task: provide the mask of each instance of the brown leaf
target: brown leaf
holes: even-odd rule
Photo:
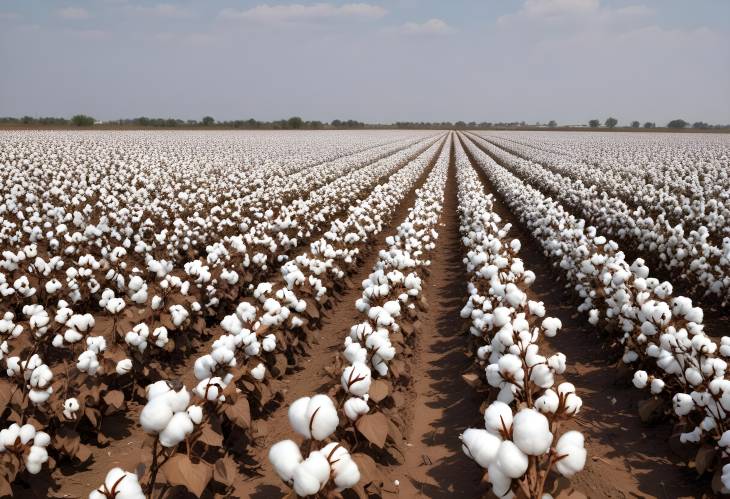
[[[360,485],[364,486],[378,479],[379,478],[379,474],[376,463],[369,455],[362,453],[357,453],[350,455],[357,465],[361,476]]]
[[[217,481],[226,485],[230,486],[237,475],[236,466],[234,462],[228,457],[224,457],[216,461],[213,472],[213,478]]]
[[[221,435],[212,429],[209,423],[204,423],[201,428],[201,432],[198,440],[210,446],[215,447],[221,447],[223,443],[223,439]]]
[[[184,487],[193,494],[200,497],[210,481],[213,474],[213,470],[212,466],[203,462],[193,464],[185,454],[174,454],[160,469],[162,475],[168,483],[174,486],[180,485]]]
[[[124,395],[122,391],[118,390],[113,390],[106,393],[103,397],[103,399],[106,403],[108,405],[116,409],[121,409],[124,404]]]
[[[249,428],[251,424],[251,416],[249,403],[246,397],[240,396],[234,404],[228,404],[224,411],[229,420],[243,429]]]
[[[476,388],[481,387],[482,383],[479,377],[476,373],[466,373],[462,375],[462,379],[472,388]]]
[[[717,453],[714,447],[706,444],[699,448],[694,460],[695,464],[695,468],[700,475],[704,474],[707,470],[711,468],[714,462]]]
[[[379,379],[372,382],[369,391],[369,398],[376,403],[380,402],[387,397],[390,391],[390,388],[387,382],[381,379]]]
[[[639,414],[642,421],[646,423],[652,422],[661,416],[664,403],[661,399],[655,398],[644,400],[639,402]]]
[[[381,412],[376,412],[371,414],[367,414],[358,419],[355,425],[359,432],[372,443],[382,449],[388,435],[388,420]]]

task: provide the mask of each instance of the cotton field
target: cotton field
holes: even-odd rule
[[[0,131],[0,496],[128,499],[188,497],[504,497],[509,498],[710,497],[730,494],[730,330],[730,136],[706,134],[361,130],[357,131],[185,132],[76,132]]]

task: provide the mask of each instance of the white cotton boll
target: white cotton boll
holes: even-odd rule
[[[166,396],[163,396],[152,399],[145,405],[140,414],[140,424],[147,433],[156,434],[164,430],[174,415]]]
[[[329,462],[324,454],[319,451],[312,451],[307,458],[298,465],[293,474],[293,484],[295,492],[301,496],[311,495],[316,493],[328,482],[330,475],[330,467]]]
[[[721,480],[723,488],[721,492],[725,494],[730,492],[730,464],[725,464],[722,469]]]
[[[350,397],[344,404],[344,410],[345,414],[351,421],[355,421],[365,414],[369,413],[369,407],[366,401],[361,398],[357,397]]]
[[[83,339],[83,335],[77,331],[72,329],[67,329],[69,330],[66,330],[63,336],[63,340],[67,342],[68,343],[75,343]]]
[[[126,374],[132,370],[133,364],[131,359],[126,358],[119,361],[116,366],[116,371],[119,376]]]
[[[530,314],[539,317],[544,317],[546,313],[546,310],[543,302],[529,301],[528,303],[528,307]]]
[[[481,468],[486,468],[490,465],[495,462],[501,441],[499,437],[483,429],[468,428],[460,437],[462,444],[462,449],[466,455],[473,459]]]
[[[172,391],[168,394],[169,402],[170,406],[174,412],[178,412],[185,411],[190,404],[190,395],[185,386],[183,386],[178,392]]]
[[[501,471],[507,476],[511,478],[520,478],[527,470],[529,463],[528,457],[519,449],[515,443],[509,440],[501,441],[497,456],[497,463]]]
[[[552,370],[545,364],[538,364],[533,367],[530,375],[530,379],[533,383],[539,387],[544,388],[548,388],[554,385],[554,378]]]
[[[702,435],[702,430],[698,425],[693,431],[689,432],[684,432],[680,434],[680,443],[699,443],[701,439]]]
[[[271,352],[275,350],[276,346],[276,337],[274,334],[270,334],[266,336],[265,336],[262,342],[262,346],[263,350],[267,352]]]
[[[556,468],[559,473],[566,477],[570,478],[584,468],[586,459],[587,453],[584,447],[584,437],[580,432],[574,431],[569,431],[562,435],[556,445],[556,451],[559,456],[565,455],[565,457],[556,462]]]
[[[703,379],[702,375],[698,369],[692,368],[687,368],[685,371],[685,377],[692,386],[696,386],[702,383]]]
[[[654,394],[658,394],[662,392],[666,383],[662,380],[657,378],[654,378],[651,383],[650,388],[651,393]]]
[[[563,374],[566,369],[566,357],[563,353],[559,352],[547,358],[547,364],[555,373],[559,374]]]
[[[194,426],[187,412],[176,412],[173,416],[166,427],[164,429],[159,435],[160,444],[166,447],[174,447],[184,440],[186,436],[192,432],[194,428]]]
[[[488,477],[489,481],[492,486],[492,492],[498,497],[505,497],[510,491],[512,479],[503,472],[498,464],[496,462],[488,466]]]
[[[553,440],[553,436],[550,430],[548,419],[541,413],[533,409],[526,408],[521,410],[514,416],[513,425],[513,441],[522,452],[529,455],[538,456],[543,454],[548,451]]]
[[[679,416],[684,416],[690,413],[694,407],[694,402],[691,396],[687,394],[683,393],[679,393],[674,396],[672,400],[675,413]]]
[[[47,447],[50,443],[51,439],[49,434],[40,430],[38,433],[37,431],[33,440],[33,445],[43,447]]]
[[[560,402],[558,396],[556,392],[548,388],[535,402],[535,406],[540,412],[545,413],[554,413],[558,408]]]
[[[592,325],[597,325],[599,321],[599,316],[600,318],[599,312],[597,309],[593,309],[589,311],[589,317],[588,322]]]
[[[291,440],[283,440],[273,445],[269,451],[268,457],[275,471],[284,482],[290,483],[293,478],[294,472],[297,467],[303,460],[299,447]]]
[[[492,314],[493,318],[493,323],[495,327],[500,328],[510,322],[511,322],[511,313],[509,308],[503,307],[498,307],[494,309]]]
[[[350,394],[361,397],[368,393],[372,381],[370,368],[365,363],[353,363],[353,364],[344,369],[341,379],[341,383],[344,389]]]
[[[36,430],[33,425],[29,424],[24,424],[26,425],[21,426],[18,435],[20,439],[21,444],[26,444],[32,440],[36,434]]]
[[[550,337],[554,337],[557,333],[562,327],[562,322],[557,318],[551,317],[547,317],[541,323],[542,327],[545,331],[545,336]]]
[[[107,473],[104,483],[104,485],[109,492],[114,488],[116,493],[115,499],[144,499],[145,496],[136,475],[125,471],[120,468],[114,468]],[[89,499],[103,499],[107,497],[96,489],[89,495]]]
[[[297,433],[307,438],[311,437],[309,430],[309,421],[307,415],[307,411],[308,405],[311,399],[310,397],[302,397],[293,402],[290,406],[288,412],[288,419],[293,430]]]
[[[193,405],[188,407],[186,411],[191,420],[195,424],[200,424],[203,418],[203,414],[202,407],[197,405]]]
[[[31,474],[35,474],[39,473],[42,467],[43,463],[48,462],[48,454],[45,448],[40,446],[32,445],[26,459],[26,467],[27,471]]]
[[[642,389],[646,387],[648,380],[648,374],[644,370],[640,370],[635,372],[632,380],[635,387],[639,389]]]
[[[260,363],[250,371],[252,376],[256,379],[256,380],[261,381],[263,380],[266,372],[266,369],[263,363]]]
[[[333,463],[332,467],[334,474],[334,482],[338,491],[341,491],[355,486],[359,481],[361,476],[357,465],[349,455],[339,457],[337,462]]]
[[[337,411],[331,399],[325,395],[316,395],[310,399],[308,407],[308,419],[313,419],[312,428],[312,438],[319,440],[323,440],[333,433],[339,424],[339,420]]]
[[[511,408],[505,403],[498,401],[494,401],[487,409],[484,414],[485,428],[492,434],[499,435],[500,431],[509,430],[512,425],[513,415]]]

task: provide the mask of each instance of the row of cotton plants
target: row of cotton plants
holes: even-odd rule
[[[374,474],[378,453],[370,450],[383,448],[395,452],[400,442],[397,427],[404,425],[397,413],[401,409],[394,404],[393,393],[408,388],[399,385],[398,376],[405,369],[404,358],[413,344],[414,325],[422,302],[422,279],[430,262],[428,255],[435,247],[438,234],[435,229],[441,214],[451,146],[450,138],[423,186],[417,190],[414,206],[393,235],[386,238],[387,249],[381,250],[373,271],[363,283],[362,297],[355,304],[365,321],[352,326],[344,342],[342,356],[337,358],[331,371],[338,382],[328,393],[298,399],[289,406],[289,420],[294,433],[305,440],[300,444],[288,439],[274,444],[270,449],[269,458],[277,474],[298,496],[327,495],[330,491],[356,487],[360,492],[380,495],[388,484]],[[361,448],[362,452],[351,455],[345,447]],[[366,448],[360,443],[363,438],[370,444]],[[367,464],[362,470],[358,466],[358,462]]]
[[[565,423],[577,414],[582,404],[572,384],[565,382],[557,384],[556,379],[566,369],[566,356],[560,352],[547,356],[543,338],[555,336],[561,327],[560,319],[547,317],[543,303],[529,300],[526,291],[535,279],[534,273],[526,269],[518,254],[522,243],[516,239],[508,240],[509,224],[504,225],[492,208],[493,197],[485,195],[480,181],[461,146],[457,142],[456,161],[461,236],[466,253],[464,260],[470,279],[468,283],[469,299],[461,313],[462,317],[471,319],[470,329],[476,364],[483,386],[493,387],[497,398],[487,404],[484,415],[484,428],[469,428],[460,436],[464,453],[486,470],[493,493],[499,497],[515,497],[516,492],[525,497],[541,499],[556,488],[549,480],[551,470],[569,478],[584,468],[586,457],[583,434],[576,431],[566,431]]]
[[[555,200],[547,197],[509,172],[468,141],[466,147],[511,209],[542,245],[544,252],[565,275],[581,301],[579,311],[587,313],[589,322],[600,327],[608,336],[609,341],[620,349],[621,361],[635,370],[632,384],[650,392],[651,398],[640,404],[640,415],[647,421],[671,417],[676,424],[676,440],[685,446],[698,472],[714,471],[718,479],[713,482],[717,489],[730,489],[730,459],[727,452],[730,436],[726,431],[730,426],[730,382],[727,378],[727,359],[730,354],[730,338],[726,337],[718,344],[704,333],[702,308],[693,306],[691,299],[683,296],[673,296],[672,284],[651,278],[649,269],[640,258],[629,264],[617,244],[598,234],[595,228],[570,214]]]
[[[220,325],[223,332],[211,345],[210,352],[196,359],[192,370],[197,383],[192,390],[163,381],[148,386],[146,390],[147,403],[140,416],[140,422],[153,440],[146,473],[141,479],[147,494],[154,492],[159,472],[165,476],[165,485],[182,485],[195,494],[203,493],[198,484],[183,474],[170,477],[168,462],[173,461],[177,467],[192,470],[197,467],[212,468],[219,461],[234,469],[234,456],[247,454],[246,445],[252,445],[256,419],[266,414],[266,404],[275,397],[270,384],[271,372],[280,378],[286,373],[288,359],[295,359],[306,353],[310,335],[318,326],[320,315],[333,300],[337,284],[358,268],[359,256],[369,241],[380,233],[398,205],[424,174],[443,145],[442,141],[434,144],[405,167],[398,170],[383,184],[379,184],[368,197],[350,209],[347,219],[332,221],[332,229],[310,245],[311,249],[283,265],[278,279],[257,284],[250,298],[240,302],[234,313],[225,317]],[[333,487],[341,487],[348,482],[346,477],[358,473],[354,463],[341,472],[348,455],[340,446],[321,449],[323,455],[311,456],[302,469],[315,465],[325,456],[332,467]],[[326,409],[317,406],[313,410],[318,416],[317,421],[327,420]],[[241,447],[227,449],[221,444],[225,441],[237,441]],[[322,255],[314,251],[326,246],[338,248]],[[302,487],[312,487],[310,468]],[[203,488],[212,480],[220,482],[219,478],[209,477]]]
[[[653,198],[636,201],[625,201],[626,196],[617,196],[613,190],[614,183],[622,180],[604,178],[596,179],[592,173],[598,170],[592,168],[582,169],[569,161],[556,162],[545,158],[545,153],[521,149],[523,154],[531,153],[529,161],[509,152],[503,141],[490,138],[490,141],[475,139],[515,175],[563,203],[592,224],[601,232],[620,241],[624,246],[634,250],[638,254],[647,255],[649,263],[664,271],[695,297],[714,296],[724,305],[730,304],[730,237],[716,238],[713,242],[712,233],[704,226],[688,217],[690,203],[688,199],[667,204],[670,213],[676,213],[672,218],[663,213],[651,214],[650,208],[662,203]],[[656,190],[650,182],[642,185],[652,193]],[[729,225],[721,215],[721,226]]]
[[[718,134],[670,134],[515,134],[505,135],[491,133],[488,138],[524,157],[531,158],[542,164],[577,176],[587,183],[599,186],[613,197],[618,197],[634,207],[642,206],[649,216],[665,218],[672,226],[681,223],[693,229],[703,226],[707,227],[712,243],[720,243],[723,237],[730,236],[730,143],[726,135]]]

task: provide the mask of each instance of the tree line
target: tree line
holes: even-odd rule
[[[484,129],[507,128],[559,128],[556,119],[545,123],[528,124],[524,121],[502,122],[451,121],[433,122],[422,122],[400,121],[390,124],[369,124],[351,119],[345,120],[335,119],[328,123],[316,120],[307,121],[298,116],[272,121],[261,121],[254,119],[217,121],[211,116],[205,116],[199,120],[185,120],[174,118],[158,118],[140,117],[99,122],[89,115],[79,114],[68,119],[59,117],[38,117],[24,116],[20,118],[10,117],[0,117],[0,124],[30,126],[63,126],[90,127],[96,124],[124,127],[192,128],[257,129],[267,130],[332,129],[395,128],[400,129]],[[730,125],[712,125],[701,121],[690,123],[682,119],[675,119],[666,124],[666,128],[679,129],[689,128],[698,129],[730,129]],[[610,116],[604,121],[593,119],[588,122],[588,127],[593,128],[603,127],[611,129],[618,127],[618,120]],[[647,129],[658,128],[655,122],[648,122],[631,121],[629,128],[643,128]],[[576,125],[561,125],[569,128]]]

